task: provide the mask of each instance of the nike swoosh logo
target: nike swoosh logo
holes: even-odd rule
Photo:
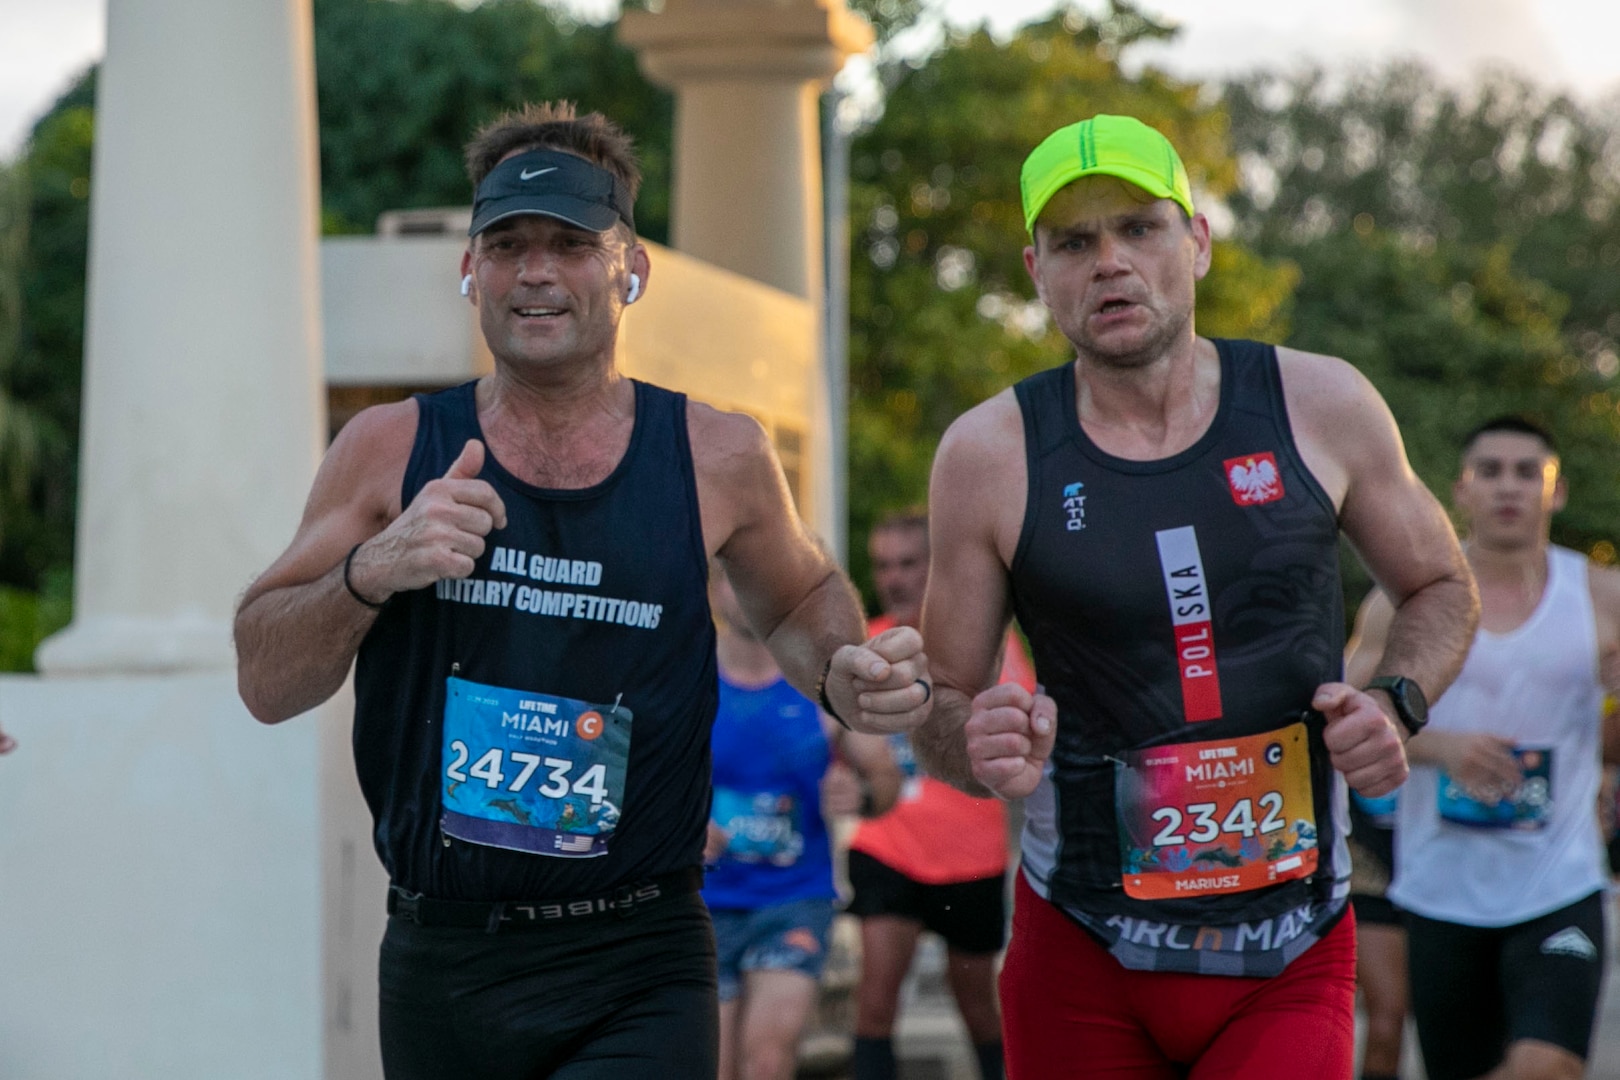
[[[553,171],[556,171],[558,167],[548,167],[531,172],[523,170],[520,174],[520,180],[525,181]]]

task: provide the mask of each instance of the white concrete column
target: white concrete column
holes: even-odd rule
[[[619,39],[637,51],[639,64],[650,79],[673,89],[676,95],[671,234],[673,247],[822,306],[824,277],[824,227],[818,99],[822,88],[850,55],[867,50],[874,40],[870,26],[837,0],[666,0],[660,12],[625,12],[618,27]],[[801,508],[818,532],[831,539],[842,535],[844,523],[837,521],[830,388],[822,377],[813,389],[815,421],[809,506]]]
[[[230,622],[235,597],[287,544],[318,460],[324,429],[318,290],[318,182],[311,0],[108,0],[107,51],[99,77],[92,191],[83,422],[73,624],[40,647],[36,664],[47,674],[188,670],[231,665]]]

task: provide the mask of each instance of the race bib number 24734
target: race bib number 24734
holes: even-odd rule
[[[631,711],[619,704],[594,704],[568,698],[450,678],[447,685],[441,765],[442,828],[445,835],[488,846],[565,858],[605,855],[623,809],[632,720]]]

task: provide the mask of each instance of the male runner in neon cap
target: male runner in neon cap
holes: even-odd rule
[[[1458,671],[1477,615],[1473,586],[1445,513],[1410,470],[1389,410],[1363,376],[1340,360],[1252,342],[1200,339],[1193,321],[1195,286],[1210,268],[1211,238],[1179,157],[1164,136],[1131,117],[1099,116],[1058,130],[1031,154],[1023,169],[1027,271],[1077,356],[976,406],[952,425],[938,450],[931,488],[933,560],[922,622],[938,687],[935,712],[914,740],[927,768],[966,790],[1028,799],[1013,934],[1001,980],[1009,1077],[1345,1077],[1352,1070],[1354,954],[1342,809],[1344,781],[1370,795],[1392,790],[1407,774],[1402,738],[1423,723],[1423,693],[1438,695]],[[1341,682],[1343,619],[1337,556],[1341,528],[1398,607],[1371,692]],[[1013,614],[1030,639],[1042,693],[993,682],[1001,636]]]

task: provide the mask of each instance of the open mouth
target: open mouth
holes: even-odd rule
[[[1110,299],[1105,301],[1098,307],[1098,313],[1104,315],[1110,315],[1122,312],[1133,306],[1130,301],[1121,299]]]
[[[560,316],[566,313],[566,309],[554,307],[521,307],[513,310],[520,316],[526,318],[552,318]]]

